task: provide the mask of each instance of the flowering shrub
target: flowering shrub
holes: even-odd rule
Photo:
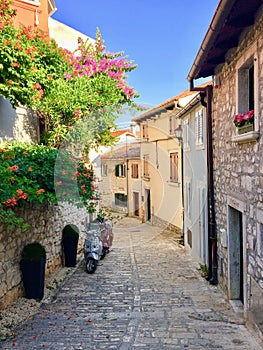
[[[110,127],[113,126],[121,105],[127,104],[134,105],[133,98],[138,96],[134,90],[128,86],[125,80],[127,71],[128,73],[137,67],[119,53],[106,53],[99,30],[97,33],[95,45],[85,43],[80,38],[78,48],[75,52],[65,51],[66,58],[70,64],[70,68],[64,72],[63,76],[50,82],[50,90],[48,94],[44,94],[42,99],[38,101],[37,108],[45,114],[48,125],[48,132],[46,136],[49,144],[53,146],[58,147],[65,138],[68,132],[72,130],[78,122],[85,120],[94,131],[90,134],[87,142],[98,141],[98,135],[107,136],[110,132]],[[108,111],[110,111],[111,119],[109,116]],[[96,118],[92,117],[96,114]]]
[[[79,40],[79,46],[76,52],[72,53],[59,48],[55,42],[45,37],[41,32],[30,27],[15,28],[12,22],[15,12],[10,8],[11,0],[0,0],[0,95],[9,99],[13,107],[22,104],[45,114],[46,129],[41,142],[47,146],[33,146],[17,143],[0,146],[0,221],[8,224],[9,228],[22,224],[22,218],[15,218],[15,208],[28,202],[49,203],[55,203],[59,200],[71,201],[78,205],[85,205],[88,211],[94,211],[94,201],[97,197],[92,169],[87,168],[84,162],[77,161],[66,152],[57,152],[64,140],[77,145],[82,139],[86,149],[92,144],[107,144],[111,142],[110,131],[122,105],[136,106],[133,99],[139,95],[126,83],[126,73],[132,71],[136,66],[121,53],[107,53],[100,34],[98,30],[94,46]]]
[[[79,206],[86,206],[87,210],[91,210],[89,203],[91,199],[97,198],[96,189],[94,182],[94,175],[92,169],[87,168],[83,162],[79,162],[67,154],[63,154],[64,162],[60,162],[59,168],[55,169],[59,150],[41,145],[31,146],[25,143],[21,144],[16,142],[12,144],[5,144],[0,147],[0,218],[1,222],[7,223],[10,229],[17,225],[23,224],[23,219],[15,217],[15,208],[31,202],[40,203],[52,203],[57,204],[58,200],[63,201],[70,201]],[[54,183],[54,170],[60,178],[61,183]],[[61,188],[63,195],[56,193],[57,188]],[[74,191],[78,193],[75,196]]]
[[[114,106],[115,110],[124,104],[134,104],[132,99],[138,96],[133,89],[126,83],[126,73],[136,68],[126,57],[122,57],[123,53],[106,53],[103,41],[98,30],[95,45],[85,43],[79,38],[78,49],[73,53],[58,47],[54,40],[49,40],[39,30],[35,30],[30,27],[13,28],[12,19],[15,14],[10,8],[11,0],[0,0],[0,12],[2,16],[0,24],[0,95],[10,99],[11,104],[15,107],[20,104],[27,106],[44,113],[46,117],[47,131],[43,137],[42,142],[48,145],[58,147],[76,122],[97,110],[101,111],[100,118],[92,122],[99,126],[104,119],[103,109],[107,106]],[[96,140],[97,131],[92,140]],[[109,126],[115,125],[110,121]]]
[[[34,108],[39,104],[37,103],[49,89],[50,82],[55,79],[64,74],[65,70],[69,69],[69,62],[66,61],[62,52],[54,41],[48,39],[41,31],[32,29],[31,27],[22,27],[18,29],[14,28],[12,21],[15,12],[10,9],[10,0],[0,0],[0,12],[2,16],[0,24],[0,94],[5,97],[10,99],[11,104],[15,107],[20,104]]]
[[[250,110],[244,114],[238,114],[234,117],[234,121],[233,121],[236,127],[240,127],[245,125],[248,124],[253,124],[254,122],[254,110]]]

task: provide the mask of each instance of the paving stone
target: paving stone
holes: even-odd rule
[[[134,219],[126,218],[114,229],[114,245],[110,254],[100,263],[94,275],[87,274],[83,262],[59,289],[55,299],[42,305],[40,312],[17,328],[13,338],[0,343],[0,349],[38,350],[43,348],[49,350],[99,350],[167,350],[192,349],[261,350],[263,346],[259,338],[245,327],[244,320],[232,310],[219,286],[211,286],[201,277],[196,264],[183,248],[176,243],[171,234],[161,234],[160,229],[148,224],[141,224]]]

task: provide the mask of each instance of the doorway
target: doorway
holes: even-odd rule
[[[229,299],[238,300],[244,303],[244,274],[243,270],[244,268],[243,259],[244,253],[243,240],[243,217],[242,212],[239,211],[230,206],[228,208],[229,244],[228,268],[229,274],[228,278],[229,292]]]
[[[150,190],[148,189],[145,190],[146,204],[145,212],[146,216],[146,221],[150,221],[151,219],[151,205]]]
[[[139,193],[137,192],[133,192],[134,209],[134,216],[137,216],[138,218],[139,214]]]

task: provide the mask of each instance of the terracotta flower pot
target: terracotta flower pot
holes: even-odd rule
[[[46,262],[46,252],[44,247],[38,242],[34,242],[27,245],[23,248],[22,254],[22,258],[20,262],[20,267],[22,274],[22,279],[24,286],[25,293],[25,297],[29,299],[36,299],[40,300],[43,299],[44,295],[45,268]]]

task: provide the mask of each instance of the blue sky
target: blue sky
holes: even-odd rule
[[[91,37],[95,37],[96,27],[100,29],[107,51],[113,52],[122,51],[139,66],[129,74],[127,81],[141,96],[136,102],[152,107],[168,99],[189,88],[189,85],[186,78],[213,16],[219,1],[213,0],[138,0],[131,1],[119,0],[102,0],[98,1],[84,0],[55,0],[57,11],[52,17],[66,24]]]

